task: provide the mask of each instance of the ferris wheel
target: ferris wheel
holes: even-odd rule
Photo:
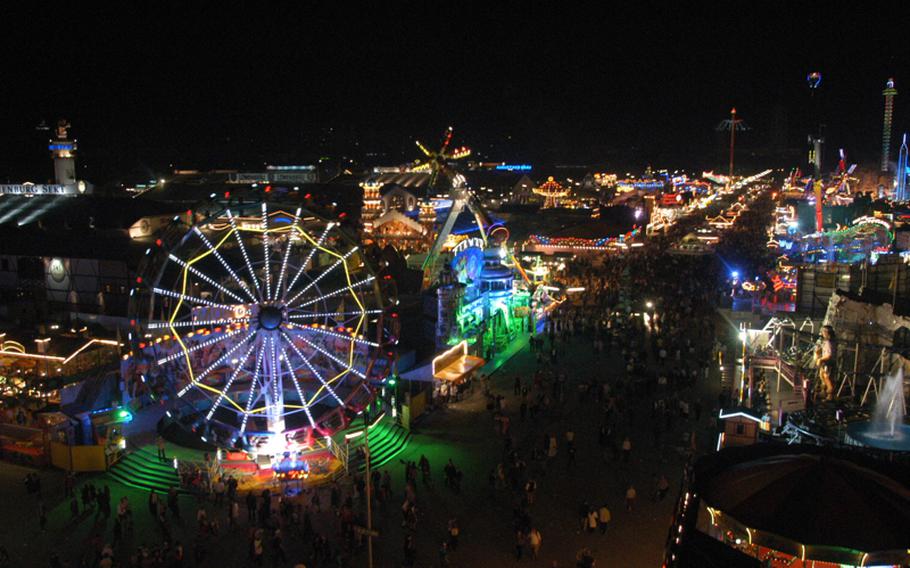
[[[374,385],[388,374],[387,358],[380,357],[384,346],[393,340],[383,326],[384,294],[360,249],[333,223],[298,210],[292,212],[264,203],[226,211],[196,223],[170,246],[159,240],[144,276],[139,276],[140,294],[133,304],[133,341],[139,351],[150,355],[148,374],[166,375],[176,401],[184,402],[198,422],[207,421],[232,435],[267,441],[280,451],[291,440],[332,433],[373,399]]]

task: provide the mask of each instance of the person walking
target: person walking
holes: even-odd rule
[[[262,529],[257,529],[250,544],[250,556],[253,566],[262,566],[264,552],[263,533]]]
[[[590,508],[587,502],[582,502],[579,506],[577,510],[578,517],[580,529],[579,533],[585,531],[587,524],[587,518]]]
[[[449,538],[448,547],[453,553],[457,550],[459,542],[460,529],[457,518],[453,517],[448,522],[448,526]]]
[[[539,555],[539,551],[542,543],[542,535],[536,527],[532,527],[529,533],[528,538],[529,546],[532,559],[537,559]]]
[[[74,522],[79,515],[79,507],[77,499],[74,496],[71,500],[70,505],[71,518]]]
[[[248,522],[251,526],[256,524],[256,517],[257,501],[254,493],[251,491],[247,493],[245,500],[248,513]]]
[[[633,484],[630,484],[626,491],[626,508],[630,513],[633,509],[637,496],[637,492]]]
[[[156,441],[157,450],[157,454],[159,461],[166,461],[167,457],[166,456],[166,450],[165,441],[163,437],[159,435]]]
[[[593,508],[588,511],[586,519],[587,523],[587,532],[592,535],[596,530],[598,526],[598,513]]]
[[[524,533],[520,530],[516,530],[515,545],[515,558],[520,561],[522,559],[523,555],[524,546],[526,538]]]
[[[272,561],[273,567],[284,566],[287,562],[287,558],[284,550],[281,529],[277,527],[272,537]]]
[[[228,507],[229,521],[229,528],[233,529],[237,526],[239,519],[240,510],[238,501],[236,499],[232,499]]]
[[[605,535],[607,531],[609,524],[611,521],[611,513],[609,509],[605,503],[598,509],[598,525],[600,529],[601,535]]]
[[[630,458],[632,449],[632,444],[630,439],[627,435],[622,442],[622,449],[623,459],[624,463],[629,463]]]
[[[669,489],[669,482],[665,475],[662,474],[657,484],[657,495],[658,501],[663,501],[666,496]]]
[[[167,499],[167,503],[172,515],[176,520],[180,520],[180,513],[178,495],[177,491],[175,487],[171,486],[169,489]]]
[[[576,453],[577,451],[574,445],[570,444],[567,449],[567,470],[571,469],[575,465]]]
[[[534,504],[535,500],[537,485],[535,479],[529,479],[525,485],[525,492],[527,505],[530,506]]]
[[[154,489],[152,489],[149,495],[148,504],[148,509],[150,514],[153,518],[157,518],[158,506],[158,496]]]

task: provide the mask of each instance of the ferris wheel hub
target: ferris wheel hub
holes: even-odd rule
[[[260,305],[258,316],[259,326],[263,329],[271,331],[272,330],[278,329],[285,319],[284,311],[279,305]]]

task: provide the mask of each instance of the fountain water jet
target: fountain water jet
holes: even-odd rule
[[[885,378],[879,392],[871,420],[864,422],[850,424],[847,429],[847,442],[861,445],[896,451],[910,451],[910,426],[904,424],[905,411],[904,378],[903,368],[900,368],[896,373]]]

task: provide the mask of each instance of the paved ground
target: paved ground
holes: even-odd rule
[[[515,443],[521,450],[540,443],[545,432],[557,433],[561,451],[547,470],[542,462],[529,462],[529,473],[539,481],[538,499],[531,509],[531,518],[543,535],[540,559],[520,561],[530,566],[572,566],[577,550],[589,546],[600,566],[645,567],[659,566],[683,462],[680,434],[694,426],[677,420],[672,434],[663,434],[664,446],[654,448],[648,410],[638,406],[618,434],[630,434],[634,447],[629,465],[604,457],[596,439],[602,410],[593,400],[579,400],[575,387],[579,380],[606,376],[621,367],[617,356],[596,361],[588,343],[577,338],[568,348],[563,365],[568,372],[570,386],[563,408],[546,419],[519,421],[519,398],[511,393],[515,374],[529,381],[537,364],[526,347],[493,375],[492,391],[506,396],[506,414],[510,415]],[[503,456],[503,442],[479,389],[472,397],[431,414],[418,423],[408,450],[399,458],[417,461],[422,453],[432,463],[435,486],[418,490],[417,566],[438,565],[438,547],[446,537],[446,521],[457,516],[462,530],[459,549],[448,556],[452,566],[497,566],[515,563],[512,513],[516,503],[509,489],[491,490],[487,475]],[[70,521],[69,502],[62,502],[62,476],[43,471],[45,500],[52,507],[47,532],[39,531],[34,498],[26,495],[21,481],[27,469],[3,465],[0,495],[6,504],[0,517],[2,542],[14,557],[13,566],[44,566],[53,550],[76,566],[92,535],[99,532],[103,541],[112,541],[112,521],[97,523],[94,513]],[[403,499],[403,466],[397,461],[391,465],[394,498],[374,512],[375,524],[381,532],[374,545],[374,566],[398,566],[403,558],[400,504]],[[123,494],[130,498],[137,528],[119,547],[126,556],[142,544],[157,545],[162,539],[146,508],[147,493],[100,479],[111,486],[113,507]],[[248,545],[244,510],[242,527],[228,536],[210,537],[203,545],[208,559],[197,565],[246,566]],[[597,506],[606,502],[613,513],[613,523],[605,536],[580,533],[576,510],[583,500]],[[174,522],[174,537],[185,544],[190,559],[195,548],[195,500],[185,496],[181,501],[183,523]],[[465,474],[460,496],[442,486],[442,466],[450,457]],[[291,534],[285,541],[289,562],[307,558],[311,549]],[[334,514],[323,512],[312,517],[317,531],[331,536],[338,531]],[[662,502],[651,501],[656,475],[665,474],[673,483],[668,498]],[[567,429],[575,430],[578,450],[576,466],[568,468],[563,435]],[[631,481],[640,493],[635,510],[626,512],[623,493]],[[700,392],[708,410],[717,394],[708,387]],[[365,552],[355,552],[350,565],[366,566]],[[705,430],[699,447],[706,448],[711,443]],[[707,425],[709,411],[701,419]]]

